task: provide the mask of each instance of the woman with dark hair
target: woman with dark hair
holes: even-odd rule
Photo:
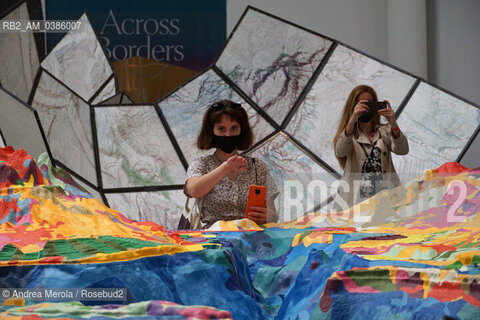
[[[278,216],[274,204],[274,199],[279,193],[265,163],[260,160],[244,155],[240,156],[237,150],[247,150],[253,143],[253,134],[248,119],[248,115],[241,105],[228,100],[222,100],[211,105],[207,110],[204,116],[201,130],[197,140],[197,147],[202,150],[215,149],[213,154],[195,159],[190,165],[187,172],[187,180],[184,187],[184,192],[187,196],[196,198],[199,203],[200,218],[206,229],[217,221],[241,219],[245,217],[249,185],[261,185],[267,187],[267,199],[264,207],[249,207],[248,218],[259,224],[278,221]]]
[[[359,85],[352,90],[345,104],[334,142],[335,155],[344,172],[342,180],[348,183],[337,193],[344,202],[342,204],[340,199],[336,199],[337,208],[344,209],[373,196],[381,190],[398,186],[400,182],[392,161],[391,152],[401,156],[407,154],[409,149],[407,140],[396,123],[395,116],[389,102],[385,100],[385,108],[381,109],[374,108],[378,100],[377,95],[373,88],[365,85]],[[380,124],[380,115],[387,120],[388,124]]]

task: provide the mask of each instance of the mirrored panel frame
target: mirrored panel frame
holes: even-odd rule
[[[94,106],[96,128],[102,179],[103,188],[121,188],[183,184],[186,179],[186,171],[167,133],[155,107],[151,105],[134,105],[130,106]]]
[[[314,160],[310,157],[293,141],[285,134],[280,132],[251,151],[249,155],[258,158],[266,163],[280,193],[275,202],[280,221],[289,221],[297,218],[308,212],[320,209],[318,205],[327,204],[329,199],[333,194],[332,184],[337,180],[337,177],[327,171]]]
[[[164,190],[166,191],[143,192],[109,193],[105,195],[108,201],[109,207],[120,212],[128,218],[139,221],[152,221],[171,230],[176,230],[185,204],[186,198],[182,190]]]
[[[232,33],[224,49],[215,64],[231,81],[235,85],[241,90],[279,125],[283,122],[305,88],[308,82],[319,66],[333,43],[330,39],[259,10],[249,7],[244,14]]]
[[[375,90],[380,101],[388,100],[395,111],[400,107],[410,92],[416,81],[415,78],[392,67],[342,45],[338,45],[298,109],[286,127],[286,132],[294,137],[313,153],[320,158],[336,172],[341,174],[342,170],[334,154],[333,141],[342,117],[344,106],[352,89],[361,84],[368,85]]]
[[[443,90],[422,81],[417,88],[398,118],[398,125],[407,137],[409,142],[409,155],[393,157],[395,166],[403,182],[407,181],[420,175],[426,170],[435,169],[447,162],[459,161],[478,130],[480,122],[480,108]]]
[[[254,143],[258,142],[275,132],[275,128],[270,125],[261,115],[211,69],[209,69],[192,80],[159,102],[158,105],[167,124],[178,144],[188,164],[198,157],[212,153],[211,149],[206,151],[197,150],[196,141],[202,125],[204,114],[210,105],[216,101],[227,99],[241,104],[247,113],[255,138]]]
[[[72,171],[83,177],[93,185],[97,185],[97,177],[91,114],[91,110],[89,104],[54,78],[47,72],[43,71],[35,91],[32,102],[32,106],[37,110],[39,118],[45,131],[45,135],[52,154],[53,159],[60,162]]]
[[[81,97],[86,101],[90,101],[92,97],[112,75],[114,70],[88,17],[85,12],[77,21],[81,27],[77,30],[70,30],[55,46],[45,59],[41,62],[41,66],[56,78]]]
[[[23,32],[0,32],[0,81],[3,87],[23,101],[28,102],[40,64],[40,59],[33,32],[29,31]],[[2,18],[2,20],[14,21],[31,20],[26,1],[19,5],[19,6]]]
[[[2,115],[9,115],[0,117],[0,128],[2,135],[4,146],[9,145],[16,149],[21,148],[27,151],[34,159],[38,159],[39,155],[45,152],[49,152],[49,148],[46,142],[45,135],[36,110],[22,101],[17,97],[0,86],[0,108]]]

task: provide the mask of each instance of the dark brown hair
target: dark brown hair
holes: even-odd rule
[[[241,132],[240,134],[241,138],[241,142],[238,148],[240,150],[247,150],[253,143],[253,139],[254,139],[252,130],[248,120],[248,115],[242,106],[229,100],[221,100],[211,104],[204,115],[201,130],[197,139],[197,147],[202,150],[207,150],[213,148],[212,141],[214,124],[220,121],[222,115],[226,115],[240,124]]]

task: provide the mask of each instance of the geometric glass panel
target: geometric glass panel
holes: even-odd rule
[[[37,111],[41,122],[54,159],[60,161],[72,171],[86,179],[94,185],[97,185],[94,154],[92,139],[92,135],[90,111],[90,106],[81,99],[62,84],[43,71],[35,93],[32,105]]]
[[[255,138],[254,142],[259,141],[274,131],[274,128],[247,103],[226,83],[215,73],[211,70],[209,70],[173,93],[163,100],[158,104],[182,151],[188,163],[199,156],[211,153],[211,151],[201,151],[196,148],[196,140],[201,128],[203,116],[209,105],[218,100],[228,99],[242,104],[248,115],[250,124],[254,133]]]
[[[121,102],[122,106],[124,104],[133,104],[133,102],[128,96],[125,92],[124,94],[123,92]]]
[[[404,181],[422,174],[425,169],[434,169],[447,162],[455,161],[477,129],[480,122],[480,109],[452,96],[447,93],[432,86],[422,82],[417,89],[400,115],[398,121],[399,126],[408,138],[409,144],[409,153],[405,156],[394,156],[394,162],[398,172],[403,175]]]
[[[91,103],[93,105],[98,104],[98,103],[107,99],[113,96],[115,96],[116,92],[115,82],[115,78],[113,76],[112,78],[99,94],[95,98]]]
[[[93,196],[97,199],[100,200],[103,204],[103,199],[98,191],[91,187],[90,186],[79,179],[76,178],[71,175],[72,179],[80,186],[84,188],[89,194]]]
[[[325,170],[309,157],[283,134],[279,133],[253,150],[249,155],[257,157],[266,163],[280,193],[276,200],[276,207],[280,217],[280,221],[287,221],[298,217],[309,211],[326,200],[333,192],[330,186],[337,178]],[[299,203],[299,207],[293,209],[292,203]],[[293,188],[296,190],[291,192],[289,188]],[[324,185],[321,191],[320,185]]]
[[[121,102],[123,93],[119,93],[111,97],[106,99],[102,101],[96,103],[92,103],[92,104],[105,105],[119,105],[123,104]]]
[[[294,104],[331,45],[332,41],[249,8],[215,65],[227,76],[274,120],[280,125]]]
[[[173,230],[177,229],[178,223],[185,204],[186,198],[182,190],[171,190],[167,191],[118,193],[105,194],[110,207],[111,208],[118,211],[128,218],[133,220],[144,221],[151,221],[164,226],[168,229]],[[189,207],[193,206],[193,198],[189,203]]]
[[[479,163],[480,153],[479,155],[480,149],[480,135],[478,132],[476,136],[473,140],[463,156],[460,162],[463,165],[468,168],[474,168],[479,167]]]
[[[374,88],[379,100],[388,100],[395,111],[399,106],[415,82],[415,78],[410,76],[368,57],[342,46],[338,45],[311,89],[287,126],[286,131],[338,172],[342,171],[334,154],[333,141],[341,118],[344,105],[352,89],[359,84],[365,84]]]
[[[78,21],[81,23],[80,30],[70,30],[51,51],[41,64],[44,69],[48,71],[54,76],[86,101],[89,101],[92,96],[98,91],[106,80],[112,75],[113,71],[86,14],[83,14]]]
[[[134,102],[123,92],[117,94],[98,103],[96,104],[101,105],[123,105],[134,104]]]
[[[0,87],[0,112],[3,116],[0,116],[0,129],[6,144],[12,146],[16,149],[21,148],[27,151],[34,159],[38,159],[39,155],[47,151],[47,149],[41,133],[40,128],[35,116],[34,110],[29,106],[15,98]]]
[[[39,65],[39,59],[32,31],[26,32],[0,32],[0,81],[3,87],[22,100],[27,102]],[[25,2],[1,20],[17,21],[30,19],[26,4]]]
[[[171,142],[153,105],[145,106],[129,106],[95,107],[95,118],[97,130],[103,188],[114,188],[184,184],[186,177],[186,172]]]

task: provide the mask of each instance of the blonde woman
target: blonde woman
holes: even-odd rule
[[[394,113],[389,102],[385,100],[383,104],[378,104],[377,94],[374,89],[366,85],[359,85],[352,90],[344,106],[342,115],[334,141],[335,154],[341,167],[344,171],[342,180],[347,182],[340,187],[335,201],[337,209],[345,209],[374,195],[383,189],[396,187],[401,183],[392,162],[391,152],[401,156],[408,153],[409,149],[407,140],[397,124]],[[380,117],[384,117],[389,124],[380,124]]]

